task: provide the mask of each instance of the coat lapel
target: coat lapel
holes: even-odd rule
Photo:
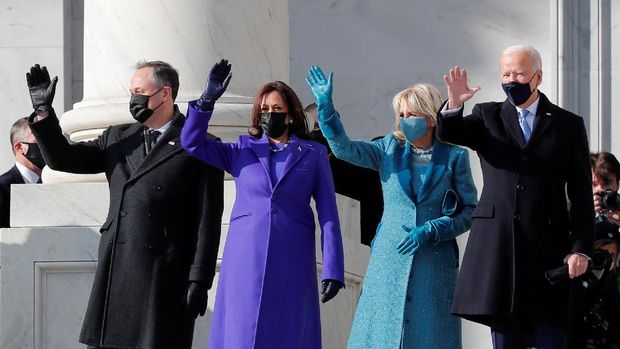
[[[125,135],[122,136],[123,141],[121,145],[121,149],[127,160],[131,173],[134,173],[143,161],[145,156],[144,137],[143,133],[144,131],[144,126],[140,123],[135,123],[125,130]]]
[[[534,123],[532,134],[528,143],[525,147],[530,147],[530,145],[536,142],[546,131],[552,123],[553,119],[553,106],[546,97],[545,95],[539,92],[540,99],[535,118]]]
[[[25,183],[24,179],[21,174],[21,173],[15,164],[11,169],[10,171],[12,178],[11,184],[23,184]]]
[[[268,178],[270,185],[273,190],[275,184],[271,182],[270,168],[269,164],[270,158],[270,148],[269,141],[266,135],[263,133],[262,137],[256,141],[252,140],[250,144],[253,151],[262,165]]]
[[[275,183],[274,190],[279,183],[283,181],[286,176],[295,165],[308,151],[307,146],[303,141],[298,139],[294,134],[291,138],[291,142],[289,146],[289,155],[286,159],[281,177],[276,185]]]
[[[168,129],[162,136],[142,162],[132,174],[129,180],[130,181],[134,180],[166,160],[171,156],[183,150],[180,144],[180,134],[184,121],[184,116],[177,111],[177,115]]]
[[[422,202],[439,182],[443,176],[446,170],[450,152],[450,147],[436,139],[435,140],[433,146],[433,152],[431,158],[431,160],[426,172],[425,180],[418,194],[417,201]]]
[[[416,199],[413,194],[412,183],[412,168],[411,145],[409,142],[405,141],[404,147],[397,145],[397,149],[402,151],[401,156],[397,156],[395,151],[395,158],[396,162],[395,167],[398,180],[403,190],[410,199],[415,203]]]
[[[500,114],[503,120],[505,127],[511,135],[520,148],[524,148],[526,144],[523,132],[518,122],[518,118],[516,108],[507,98],[502,105]]]

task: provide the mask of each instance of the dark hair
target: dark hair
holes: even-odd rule
[[[138,70],[144,68],[152,68],[153,70],[152,77],[153,83],[157,89],[161,89],[165,86],[170,86],[172,90],[172,94],[173,102],[176,98],[178,93],[179,85],[179,81],[178,72],[168,63],[161,61],[143,61],[139,61],[135,66],[135,69]]]
[[[261,105],[262,97],[266,94],[275,91],[279,92],[282,96],[288,108],[288,114],[292,117],[292,122],[289,126],[289,134],[304,139],[309,139],[307,122],[301,102],[296,94],[288,85],[281,81],[273,81],[262,86],[255,97],[251,114],[251,123],[248,130],[249,134],[255,137],[262,137],[263,131],[259,124],[261,113]]]
[[[26,138],[28,134],[29,127],[28,122],[28,118],[24,117],[19,119],[12,124],[10,131],[10,137],[11,147],[16,142],[22,142],[26,141]]]
[[[592,172],[606,184],[610,184],[611,180],[610,175],[615,175],[616,179],[616,182],[620,180],[620,164],[614,155],[608,152],[599,152],[597,153],[591,153],[590,156]]]

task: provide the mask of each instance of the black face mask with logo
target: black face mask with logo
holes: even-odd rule
[[[37,143],[20,142],[23,144],[27,144],[28,145],[28,149],[26,153],[24,155],[30,162],[38,168],[41,169],[46,166],[46,163],[43,157],[39,147]]]
[[[134,119],[141,123],[143,123],[150,118],[154,111],[162,105],[164,101],[163,101],[156,107],[152,110],[148,108],[148,103],[150,98],[160,92],[163,88],[163,87],[151,95],[132,94],[130,99],[129,106],[130,112]]]
[[[287,113],[279,112],[266,112],[261,114],[260,118],[259,125],[264,132],[268,136],[272,138],[277,138],[283,135],[289,126],[286,122]]]

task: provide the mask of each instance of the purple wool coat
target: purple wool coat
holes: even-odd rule
[[[231,174],[236,184],[236,196],[225,246],[208,346],[212,349],[235,348],[321,348],[321,335],[315,248],[315,223],[310,201],[314,198],[319,219],[323,257],[322,280],[331,279],[344,283],[343,250],[333,184],[326,148],[318,143],[293,137],[289,146],[289,154],[280,181],[271,184],[269,169],[270,145],[267,137],[238,136],[237,143],[221,143],[205,138],[211,112],[201,112],[191,101],[181,137],[182,147],[196,157]]]

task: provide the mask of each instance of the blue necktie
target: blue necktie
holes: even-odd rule
[[[530,127],[526,119],[526,118],[529,113],[528,109],[524,109],[519,112],[519,123],[523,133],[526,144],[529,140],[532,132]]]

